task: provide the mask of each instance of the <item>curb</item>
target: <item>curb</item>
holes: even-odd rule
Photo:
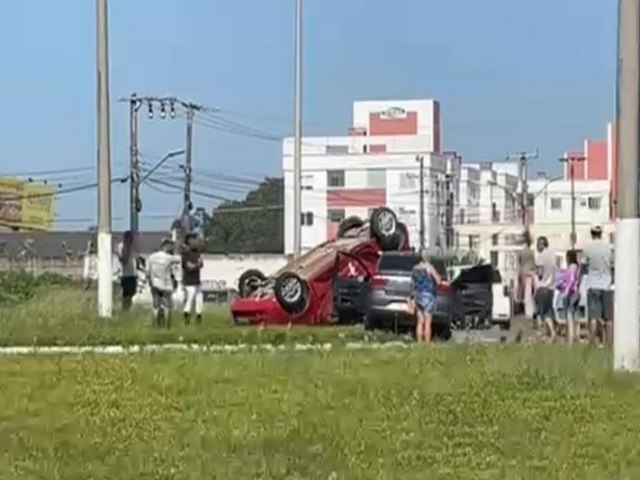
[[[163,352],[216,353],[269,352],[312,351],[327,351],[344,349],[349,350],[371,350],[388,349],[411,348],[411,345],[401,342],[372,343],[358,342],[353,342],[340,345],[328,343],[320,344],[302,344],[298,343],[290,345],[258,344],[257,345],[243,344],[210,345],[188,344],[173,344],[139,345],[126,346],[118,345],[92,346],[30,346],[0,347],[0,356],[37,355],[74,355],[91,354],[112,355],[143,354]]]

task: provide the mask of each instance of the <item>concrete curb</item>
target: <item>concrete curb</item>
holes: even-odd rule
[[[352,342],[340,345],[328,343],[322,344],[302,344],[298,343],[287,345],[260,344],[256,345],[244,344],[209,345],[187,344],[133,345],[129,346],[115,345],[93,346],[25,346],[0,347],[0,356],[35,355],[71,355],[94,354],[109,355],[142,354],[165,352],[212,353],[270,352],[313,351],[327,351],[344,349],[349,350],[367,350],[390,349],[411,348],[411,345],[401,342],[372,343],[360,342]]]

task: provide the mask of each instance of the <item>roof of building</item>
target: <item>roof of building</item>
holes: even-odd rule
[[[51,232],[0,232],[0,257],[11,258],[27,255],[44,258],[65,258],[82,256],[87,250],[89,241],[95,238],[95,233],[90,231],[53,231]],[[140,253],[148,253],[158,248],[163,238],[168,236],[168,231],[147,231],[139,233],[138,242]],[[113,232],[113,248],[122,240],[123,232]]]

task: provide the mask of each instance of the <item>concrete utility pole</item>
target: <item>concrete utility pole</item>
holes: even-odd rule
[[[101,318],[111,318],[113,311],[112,245],[111,230],[111,182],[110,159],[110,130],[108,52],[108,19],[107,0],[96,0],[97,70],[97,102],[98,108],[97,117],[98,161],[98,313]]]
[[[446,204],[445,219],[445,246],[447,250],[451,249],[453,246],[454,234],[453,225],[454,195],[452,191],[452,174],[446,174],[445,177]]]
[[[129,124],[130,128],[130,230],[136,233],[139,229],[139,213],[141,210],[141,204],[139,191],[140,185],[140,170],[138,140],[138,112],[142,103],[134,93],[129,97],[130,116],[130,120]]]
[[[508,155],[507,157],[507,161],[516,159],[519,163],[518,174],[521,186],[521,196],[520,200],[521,208],[521,219],[524,230],[528,232],[530,221],[528,214],[528,166],[530,162],[538,158],[538,150],[532,153],[522,152],[519,153],[514,156]]]
[[[640,85],[639,59],[640,53],[640,0],[620,0],[619,5],[617,113],[617,138],[618,146],[617,179],[618,183],[615,260],[614,332],[613,336],[614,350],[614,370],[636,371],[640,369],[640,220],[638,216],[640,143],[639,145]]]
[[[191,199],[192,175],[192,154],[193,132],[193,124],[195,112],[195,106],[191,105],[188,105],[186,115],[187,120],[186,133],[186,145],[185,149],[186,153],[185,162],[185,177],[183,215],[188,216],[192,208]]]
[[[295,0],[296,10],[295,15],[296,19],[295,28],[295,76],[294,99],[294,147],[293,170],[293,212],[294,216],[293,223],[293,244],[294,258],[298,258],[301,254],[301,221],[302,211],[301,198],[302,194],[301,187],[301,163],[302,113],[302,4],[302,0]]]
[[[419,164],[419,232],[420,252],[424,251],[426,247],[425,236],[425,198],[424,175],[424,156],[417,156],[416,160]]]
[[[582,156],[578,157],[574,156],[572,157],[566,157],[560,158],[560,162],[565,163],[568,165],[570,179],[571,197],[571,225],[570,244],[572,249],[574,250],[577,242],[576,225],[576,206],[575,183],[575,164],[578,162],[582,162],[586,161],[586,157]]]

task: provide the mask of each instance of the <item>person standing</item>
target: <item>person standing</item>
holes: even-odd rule
[[[179,264],[180,260],[173,252],[173,243],[169,238],[162,241],[160,249],[150,255],[147,261],[147,271],[152,298],[155,323],[158,326],[166,325],[169,329],[171,323],[172,297],[175,290],[176,282],[174,273],[174,268]]]
[[[136,252],[136,247],[135,234],[131,231],[126,231],[123,236],[123,240],[117,245],[117,254],[121,269],[122,310],[127,311],[131,309],[133,298],[137,292]]]
[[[186,236],[186,247],[182,254],[182,276],[185,293],[184,311],[183,312],[185,324],[188,325],[192,314],[195,309],[196,321],[198,324],[202,322],[203,296],[201,285],[201,269],[204,267],[197,234],[191,233]]]
[[[537,239],[537,248],[538,254],[536,260],[536,265],[538,272],[538,280],[535,295],[535,299],[537,319],[540,324],[547,327],[549,337],[553,342],[556,337],[556,333],[553,303],[554,298],[555,276],[557,267],[555,255],[549,248],[549,242],[546,237],[542,236]]]
[[[430,343],[432,335],[432,317],[437,305],[437,285],[442,282],[438,273],[428,259],[426,252],[422,250],[420,262],[413,268],[412,275],[412,296],[411,300],[415,307],[415,311],[417,319],[416,328],[416,340],[419,342]]]
[[[536,286],[536,261],[535,254],[531,247],[532,243],[530,232],[528,230],[523,233],[524,241],[524,246],[517,256],[518,282],[518,298],[523,304],[525,316],[530,319],[534,317],[534,293]]]
[[[586,274],[585,278],[587,295],[587,313],[589,324],[590,339],[593,343],[598,338],[598,331],[601,331],[601,340],[604,345],[607,341],[608,327],[606,312],[613,278],[612,271],[614,263],[612,246],[602,240],[602,227],[593,225],[590,232],[592,241],[583,248],[583,259],[586,266]]]
[[[557,319],[563,319],[566,323],[566,338],[569,345],[580,338],[580,327],[577,316],[579,301],[579,268],[576,250],[569,250],[566,254],[566,258],[567,268],[556,273],[555,294],[557,301],[554,310]]]

